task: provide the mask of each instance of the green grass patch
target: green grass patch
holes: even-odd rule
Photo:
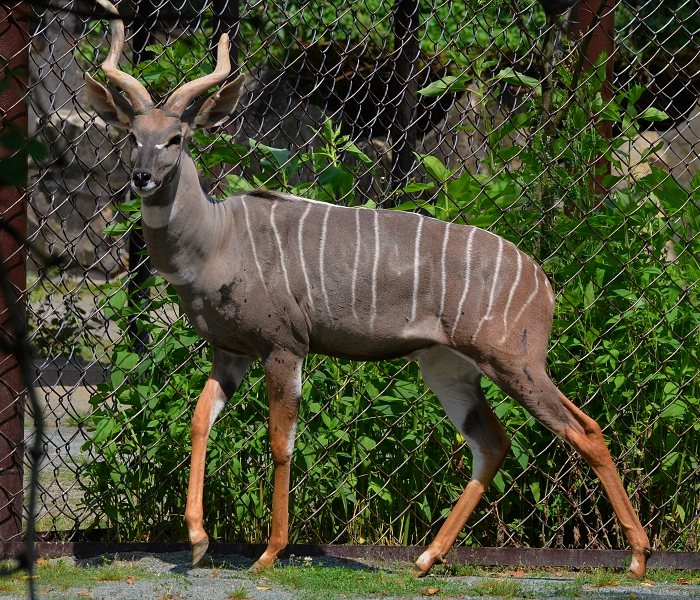
[[[299,567],[291,566],[272,570],[265,574],[262,584],[269,582],[296,591],[301,599],[333,599],[341,597],[400,596],[435,595],[442,598],[462,595],[466,592],[464,585],[434,578],[417,579],[411,571],[390,573],[380,570],[309,566]]]
[[[621,570],[595,569],[574,572],[560,569],[522,569],[481,567],[465,565],[448,565],[437,567],[429,578],[417,579],[408,567],[391,565],[391,570],[354,569],[345,567],[303,566],[291,565],[268,571],[263,575],[255,578],[258,585],[271,588],[278,587],[293,590],[301,599],[380,598],[387,595],[400,597],[404,596],[434,596],[438,598],[450,598],[468,595],[501,598],[505,600],[513,598],[537,598],[543,595],[570,598],[582,598],[588,589],[621,586],[639,586],[657,583],[684,585],[700,585],[700,571],[650,570],[643,583]],[[528,579],[548,579],[539,586],[530,587]],[[451,580],[452,577],[481,577],[479,581]]]
[[[133,564],[124,562],[114,562],[107,564],[83,566],[75,565],[64,559],[50,560],[38,560],[35,572],[35,588],[40,592],[57,591],[65,591],[71,588],[89,589],[103,582],[128,582],[130,578],[139,579],[153,579],[154,575]],[[5,576],[0,576],[0,593],[22,594],[26,591],[28,577],[24,571]]]

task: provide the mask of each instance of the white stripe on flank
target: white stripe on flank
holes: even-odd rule
[[[356,310],[356,287],[358,270],[359,266],[361,237],[360,224],[360,210],[355,210],[356,236],[356,242],[351,289],[351,308],[355,321],[359,320]]]
[[[463,291],[457,310],[457,312],[450,336],[452,341],[454,339],[454,335],[461,317],[463,307],[470,287],[471,267],[471,253],[473,237],[476,230],[477,229],[472,227],[469,232],[467,240],[465,263],[465,285]]]
[[[320,281],[321,289],[329,317],[332,316],[329,300],[325,284],[325,249],[327,233],[327,228],[331,205],[327,204],[327,206],[323,221],[320,239],[319,258]]]
[[[377,315],[377,280],[379,261],[379,234],[378,213],[375,209],[374,216],[374,254],[372,274],[371,304],[370,327],[371,332],[374,327],[374,322]]]
[[[307,207],[300,220],[298,228],[298,245],[300,262],[308,297],[310,307],[313,307],[313,301],[310,282],[309,279],[304,258],[303,243],[303,226],[306,218],[312,207],[310,203]]]
[[[265,280],[263,276],[263,272],[257,254],[255,243],[253,237],[253,232],[251,228],[247,207],[244,197],[240,197],[240,202],[243,207],[247,231],[248,231],[248,238],[250,241],[253,257],[259,276],[263,285],[266,290],[267,288]]]
[[[520,251],[516,250],[517,262],[517,268],[516,277],[509,294],[506,306],[504,311],[503,318],[504,334],[498,344],[503,344],[506,339],[508,331],[507,317],[513,298],[516,289],[519,283],[522,267],[522,256]]]
[[[446,296],[446,265],[445,261],[450,229],[449,224],[446,224],[442,247],[441,258],[441,300],[439,310],[439,322],[442,322]]]
[[[535,288],[526,301],[520,309],[515,318],[513,324],[517,323],[529,304],[530,304],[537,294],[539,289],[538,266],[536,263],[533,263],[534,270]]]
[[[411,322],[415,322],[417,311],[418,292],[420,275],[420,245],[423,222],[422,216],[418,221],[414,250],[413,273],[413,288],[412,303]]]
[[[490,291],[489,300],[486,313],[481,319],[475,332],[472,337],[472,340],[476,339],[483,325],[486,321],[490,321],[493,317],[492,312],[495,296],[495,290],[497,285],[503,253],[503,238],[498,237],[498,242],[499,244],[492,286]]]
[[[270,223],[273,231],[279,255],[280,263],[285,282],[286,288],[289,295],[292,296],[287,270],[284,257],[284,253],[278,229],[275,222],[274,214],[278,204],[279,203],[273,201],[270,212]]]

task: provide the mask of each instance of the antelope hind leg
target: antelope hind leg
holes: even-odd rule
[[[652,553],[649,540],[623,485],[603,437],[602,432],[597,422],[585,414],[557,389],[561,403],[579,424],[580,428],[567,427],[564,437],[584,458],[594,470],[607,494],[620,525],[632,551],[632,558],[628,569],[635,577],[642,578],[646,574],[647,562]]]
[[[442,347],[438,347],[427,351],[419,358],[419,364],[426,384],[433,390],[451,421],[467,442],[473,454],[472,478],[431,544],[416,561],[415,566],[418,577],[425,576],[435,563],[442,563],[503,462],[510,447],[510,442],[503,427],[484,398],[480,383],[481,375],[479,369],[466,357]]]
[[[235,356],[214,351],[212,372],[197,403],[192,420],[191,433],[192,443],[191,464],[185,513],[185,519],[192,548],[192,565],[196,566],[202,559],[209,545],[209,539],[203,524],[203,490],[207,441],[212,426],[226,401],[236,390],[252,361],[251,357]]]
[[[646,564],[651,552],[649,540],[625,490],[606,444],[600,427],[596,421],[585,414],[568,399],[551,380],[543,367],[522,366],[505,373],[489,373],[495,383],[523,405],[540,422],[571,445],[586,461],[597,475],[608,497],[623,532],[632,550],[631,573],[639,578],[646,574]]]

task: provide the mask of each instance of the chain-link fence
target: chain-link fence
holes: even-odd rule
[[[693,2],[585,2],[558,16],[555,2],[356,0],[344,3],[208,0],[123,2],[117,4],[129,31],[123,65],[161,99],[182,82],[212,70],[213,50],[220,31],[231,33],[233,58],[247,77],[245,98],[233,123],[220,131],[195,134],[191,151],[213,196],[260,186],[345,205],[414,210],[445,220],[482,226],[514,242],[541,261],[558,294],[549,370],[564,392],[601,423],[627,489],[656,549],[698,551],[700,528],[698,340],[700,336],[700,195],[697,92],[700,12]],[[82,98],[83,72],[97,73],[108,48],[109,26],[90,2],[26,3],[31,32],[29,63],[30,136],[47,150],[32,158],[27,201],[31,249],[24,297],[35,350],[36,386],[44,402],[47,430],[40,484],[39,530],[47,540],[186,540],[183,518],[188,470],[189,420],[211,363],[207,348],[191,331],[172,290],[149,266],[139,229],[139,205],[127,188],[128,137],[95,118]],[[471,455],[423,384],[414,362],[363,364],[310,356],[304,380],[301,418],[292,470],[291,538],[297,542],[423,544],[430,540],[469,478]],[[512,452],[460,539],[460,544],[598,548],[625,547],[610,507],[585,464],[495,387],[484,381],[486,394],[513,441]],[[220,541],[265,541],[268,530],[272,478],[261,367],[255,365],[211,433],[208,455],[204,516],[211,536]]]

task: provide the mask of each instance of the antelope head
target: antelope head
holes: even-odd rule
[[[242,74],[213,93],[208,93],[211,88],[224,82],[230,74],[229,39],[227,34],[222,34],[218,43],[217,64],[214,72],[190,82],[175,90],[160,108],[156,107],[146,88],[134,77],[120,70],[118,66],[125,40],[125,27],[115,7],[105,0],[98,0],[99,4],[115,17],[111,21],[112,40],[108,55],[102,66],[108,84],[102,84],[86,73],[86,95],[88,102],[105,122],[119,128],[129,130],[133,149],[131,157],[131,190],[142,197],[150,196],[175,179],[179,171],[180,160],[195,129],[216,126],[225,121],[233,111],[241,94],[244,78]],[[114,86],[124,91],[125,98]]]

